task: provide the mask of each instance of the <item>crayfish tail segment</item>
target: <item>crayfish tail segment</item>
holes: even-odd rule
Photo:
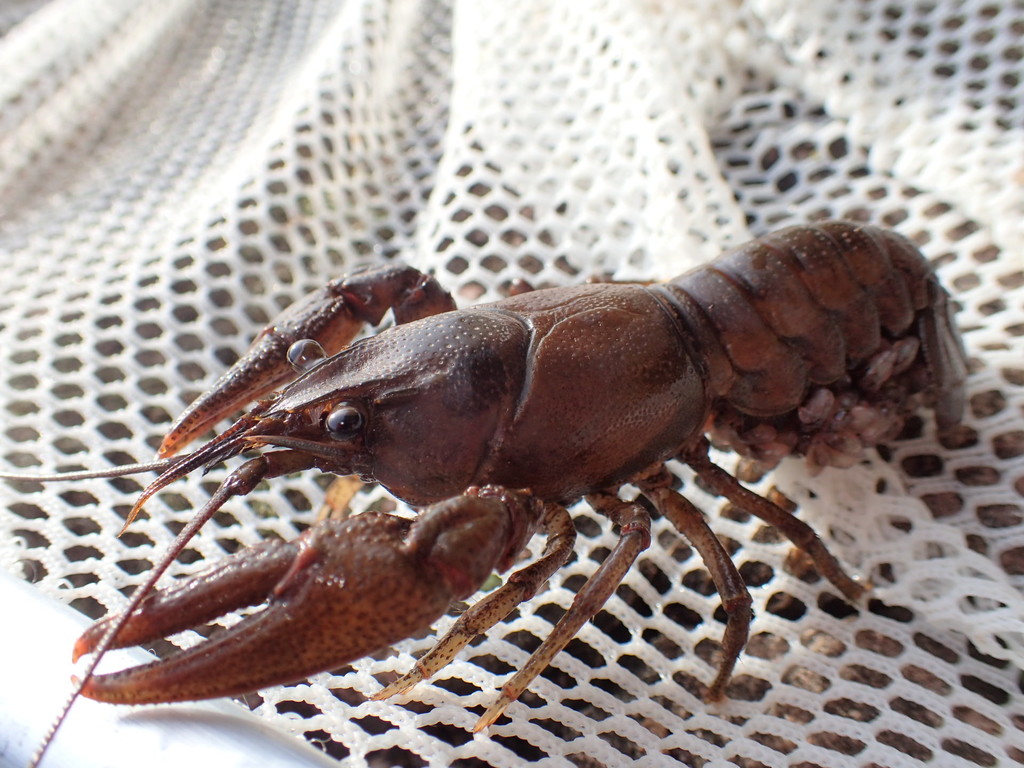
[[[413,523],[397,516],[370,512],[341,521],[329,520],[315,526],[292,543],[273,542],[242,552],[164,594],[146,599],[114,642],[118,646],[142,642],[206,622],[228,610],[266,601],[267,606],[207,641],[159,662],[89,679],[81,691],[86,697],[113,703],[157,703],[237,695],[273,685],[298,681],[319,672],[336,668],[425,629],[445,612],[452,600],[464,598],[475,591],[496,566],[507,565],[510,545],[521,550],[523,536],[533,531],[536,521],[518,519],[529,506],[511,498],[469,494],[428,507]],[[76,647],[76,654],[90,651],[106,629],[99,625],[87,631]]]
[[[963,416],[966,398],[964,386],[968,373],[967,355],[961,337],[956,329],[952,303],[947,293],[934,278],[927,284],[931,297],[930,301],[936,311],[922,314],[919,322],[924,358],[933,372],[936,420],[940,430],[947,430],[959,423]]]
[[[319,352],[311,362],[336,353],[348,345],[366,323],[377,325],[389,309],[393,310],[397,322],[402,323],[455,308],[454,300],[435,279],[405,265],[390,265],[333,281],[287,308],[259,334],[247,352],[205,393],[192,402],[171,426],[158,451],[160,457],[171,456],[226,417],[297,376],[296,364],[289,356],[290,346],[310,339],[319,346]]]

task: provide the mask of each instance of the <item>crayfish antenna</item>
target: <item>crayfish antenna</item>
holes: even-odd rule
[[[28,481],[45,483],[50,482],[71,482],[92,479],[109,479],[150,472],[164,472],[187,459],[190,455],[184,455],[155,460],[150,462],[121,465],[100,470],[87,470],[38,474],[22,473],[0,473],[0,480],[15,481]]]
[[[122,535],[128,527],[137,517],[146,502],[156,493],[168,485],[200,467],[207,467],[233,455],[247,447],[247,440],[238,437],[238,433],[251,427],[258,421],[247,417],[239,420],[232,428],[201,448],[189,454],[158,459],[150,462],[122,465],[105,469],[35,474],[23,473],[0,473],[0,480],[19,482],[70,482],[94,479],[109,479],[150,472],[162,473],[146,487],[131,509],[118,535]]]
[[[248,437],[256,432],[252,428],[259,423],[258,413],[262,410],[258,408],[241,418],[227,430],[194,452],[173,460],[167,469],[145,488],[133,505],[126,518],[118,534],[119,538],[135,520],[148,500],[159,491],[198,468],[206,468],[243,451],[249,444]]]
[[[212,516],[220,505],[204,510],[179,535],[171,549],[130,603],[128,608],[119,621],[114,623],[97,646],[97,654],[81,680],[75,679],[74,688],[61,710],[47,731],[39,747],[29,761],[28,768],[34,768],[38,766],[88,680],[93,676],[95,669],[125,621],[141,600],[152,588],[174,558],[178,555],[202,524]],[[102,469],[38,474],[18,473],[0,473],[0,480],[42,482],[69,482],[93,479],[109,479],[150,472],[162,472],[161,477],[172,476],[177,477],[190,471],[186,467],[195,454],[184,455]]]
[[[267,473],[267,462],[260,457],[249,461],[226,478],[207,502],[180,532],[164,555],[150,573],[143,585],[134,592],[126,608],[109,625],[99,640],[88,650],[94,654],[82,677],[73,681],[73,690],[29,764],[29,768],[35,768],[42,759],[72,707],[94,676],[99,663],[114,644],[117,636],[143,601],[153,590],[158,581],[199,530],[231,497],[249,492]],[[177,478],[206,462],[195,459],[200,453],[207,459],[213,454],[218,461],[221,454],[206,450],[209,445],[181,459],[175,459],[165,475],[172,473]],[[163,475],[151,484],[150,489],[162,481]],[[82,653],[76,644],[75,659]],[[226,446],[219,442],[217,447],[223,450]]]

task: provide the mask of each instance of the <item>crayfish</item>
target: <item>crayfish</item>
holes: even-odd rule
[[[680,493],[664,462],[681,459],[706,488],[779,529],[852,602],[866,589],[847,574],[810,527],[781,506],[750,491],[708,458],[709,441],[765,471],[789,455],[804,456],[812,468],[852,465],[867,449],[895,436],[910,413],[924,405],[934,409],[940,429],[956,425],[963,408],[966,365],[949,298],[920,252],[901,236],[873,227],[833,222],[784,230],[749,243],[663,285],[597,284],[525,292],[494,303],[459,310],[436,280],[408,267],[391,265],[336,280],[286,312],[261,334],[245,357],[177,420],[162,443],[159,477],[142,493],[126,525],[153,494],[184,475],[250,451],[263,451],[230,473],[122,614],[98,622],[77,640],[74,656],[152,641],[245,606],[267,603],[265,608],[196,647],[141,667],[82,679],[81,695],[114,703],[170,702],[241,694],[335,668],[421,631],[478,589],[492,572],[511,569],[536,531],[548,537],[542,555],[470,607],[412,670],[379,693],[382,698],[407,689],[438,671],[468,643],[532,597],[571,554],[576,532],[566,507],[583,498],[619,527],[618,542],[555,627],[480,718],[477,730],[493,723],[601,607],[650,541],[651,512],[664,516],[689,540],[708,566],[727,615],[720,667],[707,689],[707,700],[721,698],[750,631],[751,599],[734,563],[700,511]],[[270,541],[242,551],[172,588],[156,592],[152,585],[193,533],[232,497],[247,493],[264,479],[310,469],[376,482],[420,511],[413,521],[377,511],[322,521],[292,542]],[[177,456],[183,447],[247,403],[268,394],[228,429],[192,453]],[[396,322],[388,331],[351,343],[364,324],[379,324],[390,309]],[[632,500],[619,493],[627,483],[639,492]]]

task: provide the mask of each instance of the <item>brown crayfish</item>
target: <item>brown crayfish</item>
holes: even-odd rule
[[[176,421],[162,444],[159,477],[141,494],[128,523],[152,494],[189,473],[254,449],[265,449],[229,474],[123,614],[98,622],[77,640],[75,656],[159,639],[244,606],[266,603],[266,608],[201,644],[167,659],[112,674],[86,674],[79,692],[89,698],[118,703],[170,702],[241,694],[335,668],[422,630],[479,588],[490,573],[511,568],[535,531],[548,535],[544,553],[470,608],[413,670],[377,694],[382,698],[407,689],[440,669],[469,642],[533,596],[572,553],[575,531],[565,506],[583,498],[619,526],[619,541],[556,626],[479,720],[478,729],[493,723],[605,602],[650,540],[650,512],[662,514],[693,544],[710,570],[727,615],[722,661],[706,697],[720,699],[749,634],[751,599],[735,565],[699,510],[679,492],[663,464],[674,457],[689,465],[706,487],[782,531],[845,597],[855,601],[865,589],[847,575],[809,526],[773,502],[751,492],[708,459],[709,439],[767,470],[787,455],[804,455],[812,467],[852,465],[866,448],[897,435],[907,415],[924,404],[933,408],[940,428],[952,427],[961,417],[966,364],[948,296],[917,249],[899,235],[872,227],[835,222],[777,231],[662,285],[596,284],[526,292],[494,303],[460,310],[435,280],[405,266],[387,266],[334,281],[267,327],[244,358]],[[373,480],[421,511],[413,521],[377,511],[320,523],[292,542],[272,541],[244,550],[170,589],[155,591],[152,585],[192,534],[231,497],[247,493],[264,479],[308,469]],[[241,406],[282,386],[204,447],[178,458],[181,448]],[[390,309],[397,324],[373,337],[350,343],[363,324],[378,324]],[[619,488],[628,482],[640,491],[634,501],[620,499]]]

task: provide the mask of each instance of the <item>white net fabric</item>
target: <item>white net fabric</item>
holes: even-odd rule
[[[365,700],[432,644],[432,633],[304,684],[246,698],[259,714],[353,765],[509,766],[545,757],[548,765],[989,766],[1024,762],[1024,698],[1020,689],[1024,605],[1024,2],[754,0],[746,4],[609,0],[489,4],[370,0],[295,3],[102,0],[7,3],[0,15],[0,324],[3,464],[12,469],[96,468],[150,457],[170,419],[244,350],[256,330],[282,307],[330,277],[394,256],[435,273],[464,303],[497,297],[515,276],[539,286],[578,282],[592,275],[659,280],[775,227],[831,216],[888,225],[917,240],[957,299],[972,367],[964,426],[941,445],[927,414],[881,456],[855,468],[812,476],[796,461],[767,478],[793,497],[843,562],[876,582],[871,601],[854,611],[789,555],[792,547],[757,522],[728,511],[712,518],[752,588],[756,619],[727,701],[709,708],[694,694],[712,678],[723,626],[718,600],[700,560],[665,521],[656,521],[654,543],[604,610],[486,735],[469,731],[510,670],[521,665],[616,539],[605,520],[579,507],[577,557],[543,592],[437,676],[396,701]],[[141,486],[137,479],[1,486],[0,563],[44,591],[95,616],[117,609],[224,472],[169,487],[122,539],[114,537]],[[313,520],[325,482],[313,473],[280,480],[226,507],[171,569],[175,577],[266,536],[292,537]],[[689,496],[709,512],[722,506],[687,483]]]

